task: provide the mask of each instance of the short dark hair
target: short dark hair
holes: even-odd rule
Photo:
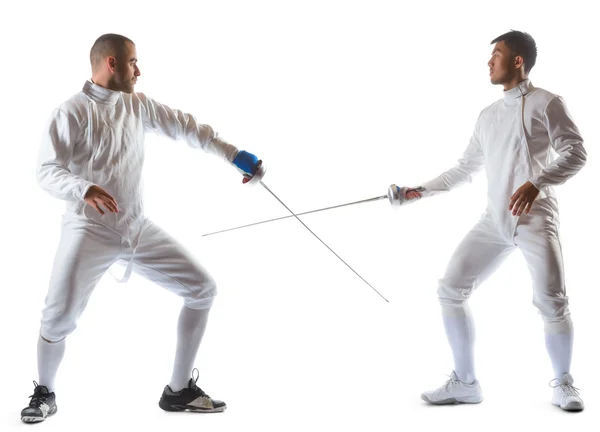
[[[532,69],[536,62],[537,54],[537,49],[535,41],[532,36],[527,33],[514,30],[511,31],[499,36],[490,43],[494,44],[498,42],[503,41],[513,54],[523,57],[525,72],[528,73]]]
[[[119,52],[125,48],[127,42],[134,44],[130,39],[122,35],[109,33],[101,36],[94,43],[90,51],[90,61],[93,68],[97,66],[102,60],[108,56],[116,56]]]

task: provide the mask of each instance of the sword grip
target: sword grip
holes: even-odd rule
[[[242,183],[244,184],[253,185],[260,182],[264,176],[266,172],[266,167],[262,160],[259,160],[257,164],[257,169],[256,173],[252,176],[249,175],[245,173],[243,177]]]
[[[416,199],[410,199],[406,198],[405,194],[409,191],[413,190],[421,192],[425,189],[421,187],[416,188],[400,187],[395,184],[391,184],[388,189],[388,198],[390,202],[393,206],[399,206],[411,202],[418,200]]]

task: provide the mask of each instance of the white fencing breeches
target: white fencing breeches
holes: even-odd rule
[[[43,338],[51,342],[60,341],[73,332],[94,288],[110,266],[120,260],[129,261],[133,252],[128,242],[115,232],[95,222],[67,215],[63,219],[61,237],[55,257],[49,288],[42,314],[40,334]],[[193,259],[186,250],[164,231],[149,220],[144,220],[143,233],[136,248],[132,270],[183,298],[185,306],[194,309],[205,309],[211,307],[216,293],[216,284],[207,271]]]
[[[509,254],[516,248],[520,249],[527,263],[533,281],[533,304],[543,317],[545,333],[566,333],[572,331],[572,326],[566,293],[562,253],[555,214],[543,199],[535,202],[529,215],[520,215],[513,238],[498,231],[498,226],[487,213],[466,236],[456,249],[439,284],[438,295],[442,308],[442,314],[447,317],[456,316],[464,316],[464,303],[481,283],[496,270]]]

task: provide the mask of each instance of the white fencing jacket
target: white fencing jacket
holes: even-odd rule
[[[518,218],[508,210],[510,198],[519,187],[529,181],[540,190],[537,200],[547,198],[554,211],[558,212],[556,197],[553,187],[564,183],[582,169],[586,162],[587,157],[582,138],[562,98],[545,90],[534,87],[527,78],[514,88],[504,92],[503,98],[485,108],[480,114],[468,147],[454,167],[422,185],[425,189],[424,196],[432,196],[471,181],[474,174],[485,168],[488,182],[488,200],[486,214],[494,219],[502,233],[509,238],[513,238]]]
[[[67,201],[67,209],[77,214],[101,223],[134,243],[139,232],[143,211],[143,204],[141,195],[145,132],[151,132],[177,140],[185,140],[190,146],[218,155],[231,162],[238,153],[238,149],[219,138],[210,126],[199,124],[193,116],[165,106],[140,93],[129,94],[111,90],[86,81],[82,90],[54,110],[43,134],[37,169],[37,178],[41,187],[55,197]],[[119,213],[101,215],[82,200],[92,185],[98,185],[114,197],[119,208]]]

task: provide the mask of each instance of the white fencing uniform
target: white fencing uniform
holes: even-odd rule
[[[490,275],[515,248],[520,248],[526,260],[533,280],[533,303],[539,310],[544,320],[547,333],[568,332],[571,326],[566,293],[559,233],[559,216],[557,200],[552,186],[562,184],[578,172],[585,164],[587,157],[582,138],[561,97],[535,87],[526,79],[513,89],[504,92],[504,97],[486,108],[481,112],[469,145],[456,166],[434,179],[421,185],[426,189],[424,196],[431,196],[471,181],[472,175],[484,168],[488,179],[488,199],[487,208],[481,219],[459,245],[448,265],[446,272],[439,285],[438,293],[444,316],[462,315],[464,304],[474,289]],[[514,217],[509,209],[510,197],[528,180],[541,191],[528,214]],[[559,155],[553,159],[552,148]]]
[[[76,321],[85,307],[93,288],[111,265],[120,260],[130,263],[129,268],[183,297],[185,306],[194,309],[210,308],[217,289],[213,279],[178,243],[144,216],[141,188],[141,177],[144,158],[144,135],[148,131],[177,140],[185,140],[190,146],[218,155],[230,163],[238,153],[237,148],[218,138],[210,126],[198,124],[193,116],[160,104],[141,93],[128,94],[103,88],[87,80],[82,90],[54,111],[47,125],[40,150],[37,178],[42,188],[54,196],[67,201],[67,211],[63,218],[61,239],[56,255],[45,307],[43,311],[41,334],[43,338],[53,342],[63,339],[75,329]],[[84,202],[83,198],[92,185],[98,185],[114,197],[120,212],[101,214]]]

